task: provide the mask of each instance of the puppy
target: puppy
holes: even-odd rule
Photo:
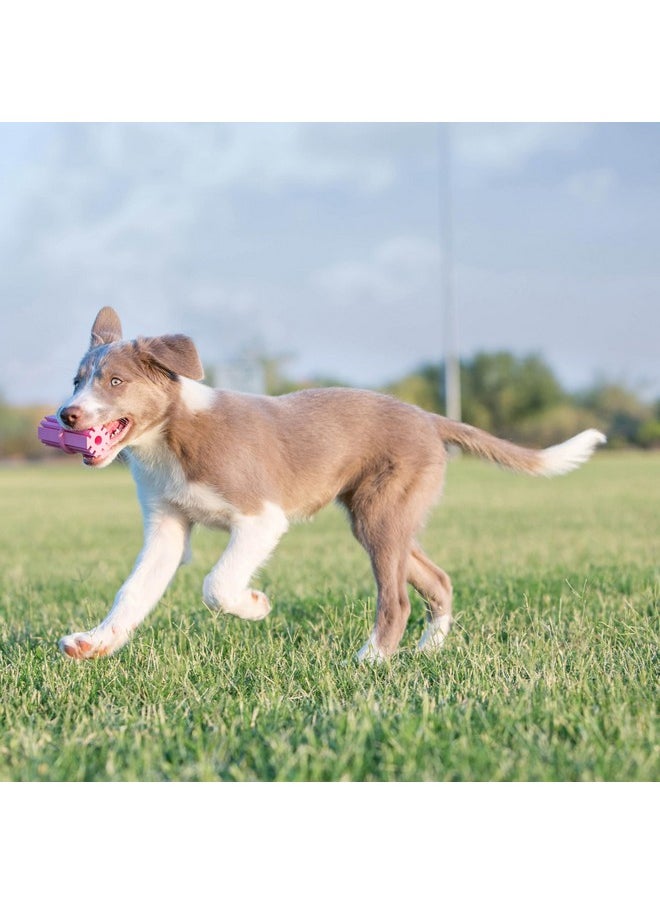
[[[144,547],[105,620],[88,632],[69,635],[60,641],[60,649],[71,658],[84,659],[110,655],[122,647],[160,599],[181,563],[188,559],[191,528],[196,523],[230,531],[228,547],[203,583],[203,600],[210,609],[252,620],[264,619],[272,605],[265,594],[248,586],[253,573],[267,560],[292,520],[307,518],[335,499],[347,511],[354,535],[370,556],[378,594],[374,629],[357,658],[374,662],[389,657],[399,646],[410,612],[407,584],[411,584],[426,601],[427,621],[418,648],[430,651],[440,648],[451,626],[452,587],[447,574],[427,557],[415,538],[429,510],[440,495],[449,444],[513,470],[532,475],[560,475],[583,464],[605,437],[596,430],[587,430],[557,446],[536,452],[498,439],[485,432],[373,392],[348,389],[310,389],[275,398],[217,390],[200,383],[204,371],[192,340],[181,335],[123,341],[120,320],[112,307],[100,310],[92,327],[91,344],[75,375],[73,394],[58,411],[59,422],[68,429],[83,430],[103,425],[112,437],[104,455],[84,459],[91,468],[106,467],[123,451],[132,471],[144,517]]]

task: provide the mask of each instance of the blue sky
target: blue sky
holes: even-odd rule
[[[56,402],[66,393],[98,307],[111,303],[121,314],[127,335],[185,332],[195,339],[205,361],[216,366],[249,350],[288,355],[292,376],[329,375],[357,385],[374,386],[401,375],[419,363],[440,360],[443,351],[441,198],[442,130],[435,124],[43,124],[0,124],[0,391],[13,402]],[[569,388],[581,388],[601,377],[623,380],[649,397],[660,396],[660,126],[656,124],[459,124],[451,127],[452,266],[462,356],[481,350],[509,349],[518,353],[541,352]]]

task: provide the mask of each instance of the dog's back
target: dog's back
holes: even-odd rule
[[[210,392],[205,409],[188,405],[185,388],[171,409],[162,434],[190,480],[211,486],[242,511],[252,514],[259,511],[265,499],[278,504],[290,518],[307,517],[334,499],[355,490],[365,479],[371,479],[375,486],[390,481],[408,481],[411,475],[433,466],[441,479],[445,450],[439,439],[435,417],[422,410],[378,393],[346,389],[310,389],[279,397],[262,397],[224,391]]]

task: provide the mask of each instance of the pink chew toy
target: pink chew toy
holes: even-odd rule
[[[38,428],[38,437],[42,443],[58,448],[69,454],[81,453],[86,457],[93,457],[101,455],[106,452],[110,445],[110,432],[103,426],[82,431],[76,431],[63,428],[55,416],[47,416],[41,422]]]

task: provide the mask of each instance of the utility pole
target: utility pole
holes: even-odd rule
[[[439,140],[440,148],[439,161],[440,197],[439,202],[442,251],[441,294],[443,309],[443,325],[445,410],[448,418],[461,421],[461,396],[458,327],[458,318],[454,287],[453,258],[452,202],[452,146],[451,125],[447,123],[439,123]]]

